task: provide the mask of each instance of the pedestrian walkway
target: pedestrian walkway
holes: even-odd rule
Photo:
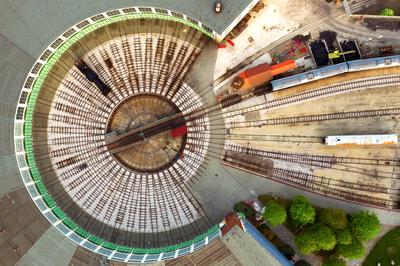
[[[296,254],[293,259],[296,261],[300,260],[304,260],[308,261],[311,265],[316,266],[318,266],[322,264],[321,260],[316,256],[312,254],[310,255],[302,255],[296,245],[294,241],[294,234],[287,229],[284,225],[280,225],[275,227],[273,227],[267,223],[265,224],[284,242],[290,246],[295,250]]]

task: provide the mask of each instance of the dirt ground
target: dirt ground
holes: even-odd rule
[[[375,15],[379,15],[380,11],[385,8],[387,7],[392,9],[395,10],[395,15],[399,16],[400,14],[400,1],[396,0],[378,0],[380,1],[376,1],[375,4],[369,6],[357,12],[357,14],[364,14]]]

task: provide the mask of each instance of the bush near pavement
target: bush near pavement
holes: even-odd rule
[[[303,196],[297,196],[292,203],[289,210],[290,215],[293,222],[296,226],[302,226],[306,224],[311,224],[314,222],[315,218],[315,213],[316,215],[315,209],[311,204],[308,199]]]
[[[323,209],[319,215],[319,218],[320,222],[329,227],[335,230],[345,229],[347,226],[348,222],[346,214],[343,209],[330,208],[326,208],[328,209]]]
[[[336,230],[335,232],[336,240],[338,244],[350,244],[352,240],[352,236],[350,230],[347,228],[346,228],[342,230]]]
[[[350,223],[350,228],[353,235],[361,240],[365,241],[369,241],[373,239],[379,234],[381,227],[379,221],[379,220],[376,214],[368,212],[369,211],[361,211],[357,213],[356,213],[351,216]]]
[[[243,202],[239,202],[235,204],[233,208],[235,212],[239,212],[243,213],[246,217],[249,217],[254,215],[254,210],[247,204]]]
[[[317,223],[311,226],[305,230],[302,234],[297,235],[295,238],[295,242],[301,253],[305,254],[309,254],[317,251],[324,250],[326,251],[333,250],[336,244],[336,240],[333,231],[329,228],[321,224]]]
[[[287,216],[285,207],[279,204],[275,201],[269,201],[265,206],[265,210],[263,216],[264,220],[266,221],[274,227],[278,225],[283,224],[286,220]]]
[[[358,259],[362,258],[365,254],[365,249],[361,241],[357,239],[353,238],[351,243],[349,245],[341,244],[338,245],[338,254],[346,258],[351,259]]]

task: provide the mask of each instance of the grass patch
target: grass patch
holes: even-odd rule
[[[382,265],[391,265],[391,260],[393,260],[396,265],[400,265],[400,227],[396,227],[383,236],[379,241],[374,247],[364,262],[362,266],[375,266],[379,263]]]

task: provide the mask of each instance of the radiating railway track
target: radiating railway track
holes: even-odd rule
[[[120,245],[154,247],[175,244],[192,238],[208,229],[211,225],[202,206],[193,195],[190,187],[203,171],[207,162],[205,157],[208,149],[209,128],[204,128],[208,123],[207,112],[204,113],[203,100],[189,85],[185,84],[186,77],[207,39],[190,28],[185,34],[185,40],[177,38],[180,27],[170,27],[170,23],[164,23],[171,35],[160,32],[143,35],[137,34],[127,34],[124,29],[120,29],[121,36],[113,36],[117,39],[103,42],[99,39],[91,40],[98,46],[92,50],[80,42],[80,51],[85,51],[84,56],[70,51],[71,59],[82,58],[112,90],[106,97],[73,66],[69,70],[64,62],[56,62],[68,73],[63,80],[56,72],[49,74],[56,84],[60,84],[58,88],[44,87],[43,91],[55,97],[50,100],[46,97],[37,97],[40,107],[35,111],[35,118],[39,122],[33,127],[35,155],[41,174],[46,176],[43,183],[51,189],[52,196],[60,206],[72,219],[86,230],[98,236],[113,241],[117,238]],[[116,161],[104,147],[109,116],[122,100],[135,94],[144,93],[159,93],[173,101],[183,114],[191,114],[200,110],[203,115],[194,117],[186,122],[188,139],[184,151],[172,166],[156,172],[142,173],[131,171]],[[77,211],[76,204],[87,212]],[[169,230],[176,230],[176,235],[172,237]],[[146,114],[146,106],[140,106]],[[50,159],[52,166],[47,166]],[[144,23],[152,23],[150,19]]]

